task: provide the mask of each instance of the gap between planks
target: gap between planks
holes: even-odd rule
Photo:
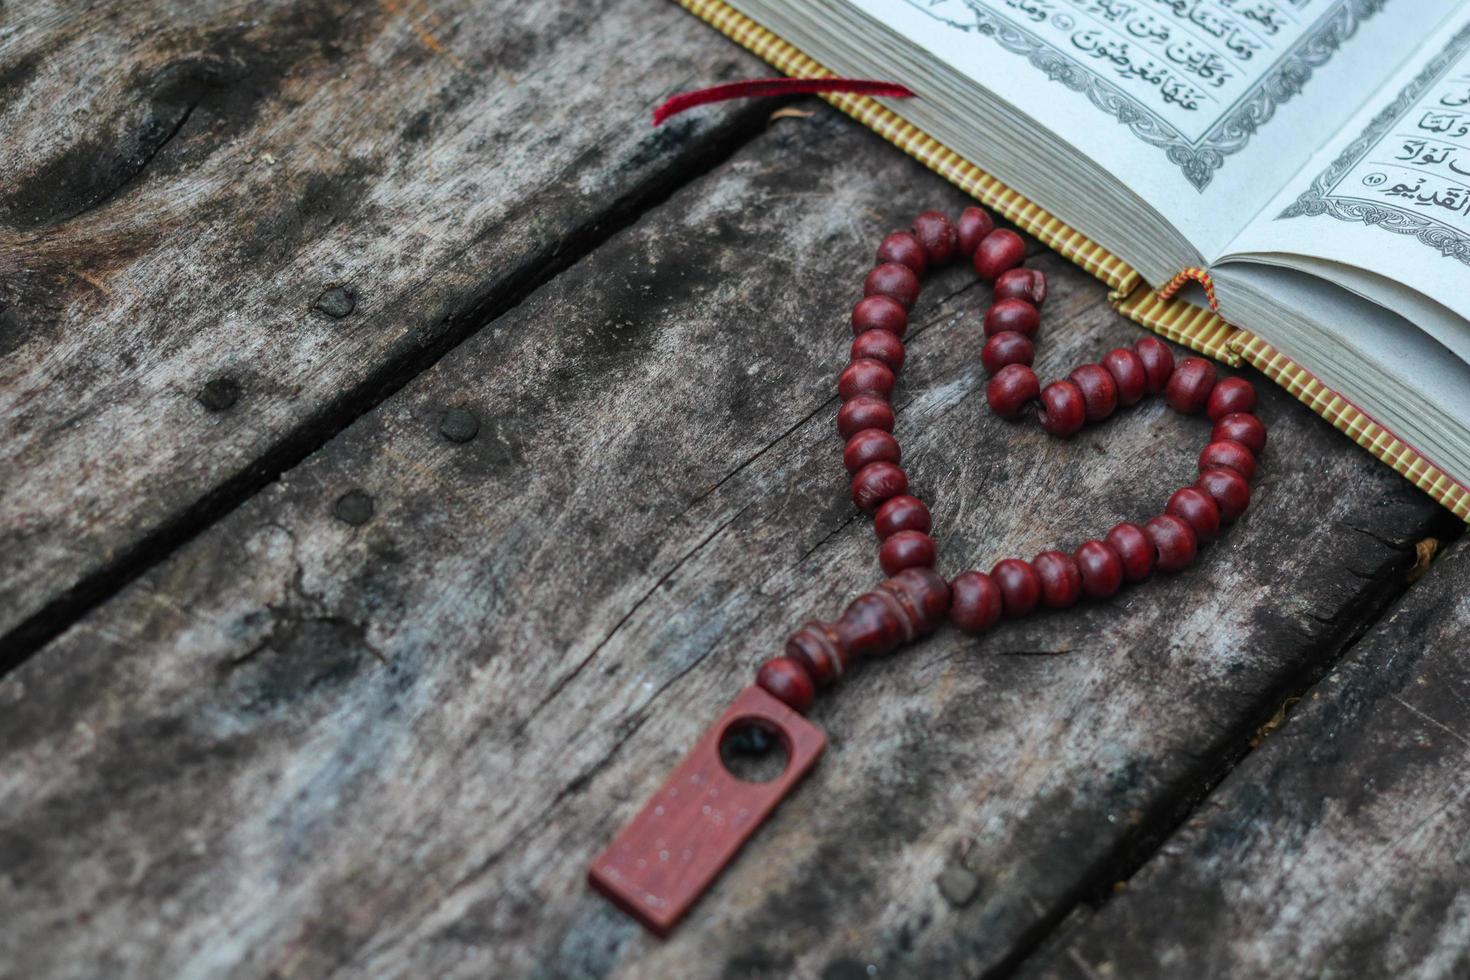
[[[1160,799],[1141,822],[1132,840],[1081,878],[1069,901],[1060,903],[1030,929],[1001,961],[981,975],[982,980],[1003,980],[1015,975],[1036,958],[1074,915],[1085,909],[1094,913],[1100,910],[1156,857],[1180,829],[1200,813],[1226,779],[1267,741],[1278,715],[1288,713],[1326,676],[1349,657],[1356,646],[1424,577],[1411,582],[1406,579],[1407,567],[1397,567],[1381,580],[1382,590],[1372,596],[1373,609],[1366,617],[1347,623],[1327,635],[1319,648],[1325,655],[1316,657],[1265,701],[1257,718],[1241,725],[1230,735],[1230,747],[1217,760],[1213,769],[1205,768],[1196,789]],[[1440,556],[1467,528],[1447,511],[1441,511],[1429,535],[1438,539]],[[1411,565],[1415,546],[1411,543],[1404,549],[1407,565]],[[1383,543],[1401,547],[1376,535],[1369,535]],[[1361,528],[1344,529],[1362,533]]]
[[[685,166],[668,180],[637,187],[592,216],[551,249],[544,263],[530,265],[500,291],[474,297],[446,317],[450,327],[431,344],[385,363],[268,448],[255,462],[198,500],[94,572],[87,575],[0,638],[0,680],[14,671],[70,626],[322,448],[331,439],[438,363],[443,357],[521,304],[525,299],[680,190],[720,166],[767,127],[769,102],[742,114],[729,128],[716,130],[707,144],[695,151]]]

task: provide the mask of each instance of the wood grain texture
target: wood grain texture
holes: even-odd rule
[[[1035,977],[1339,977],[1452,978],[1470,975],[1470,780],[1470,731],[1466,724],[1470,690],[1470,547],[1463,542],[1441,560],[1308,696],[1127,888],[1097,914],[1079,922],[1021,975]]]
[[[216,526],[87,617],[0,684],[1,959],[19,976],[817,976],[977,974],[1021,950],[1217,766],[1379,601],[1436,508],[1273,386],[1260,386],[1272,440],[1251,512],[1191,570],[1102,603],[1007,626],[978,642],[946,628],[921,645],[855,672],[812,713],[832,739],[825,757],[667,944],[654,941],[585,885],[586,866],[790,631],[811,615],[829,616],[879,578],[872,527],[852,509],[834,427],[834,379],[850,341],[846,317],[880,236],[925,208],[960,209],[957,191],[825,108],[808,120],[788,119],[542,288]],[[1147,517],[1192,473],[1208,424],[1175,416],[1156,399],[1067,443],[987,413],[979,355],[986,289],[955,268],[935,277],[917,309],[898,405],[909,473],[933,509],[946,572],[1093,536],[1120,519]],[[1050,377],[1141,333],[1106,308],[1104,289],[1050,253],[1034,260],[1052,279],[1039,366]],[[479,432],[459,443],[439,432],[448,408],[472,412]]]
[[[706,109],[652,130],[649,108],[681,86],[767,70],[666,1],[486,3],[475,0],[389,0],[300,4],[211,0],[205,3],[11,4],[0,45],[0,342],[0,635],[137,556],[154,534],[187,535],[193,508],[221,510],[313,447],[596,238],[600,224],[615,224],[757,127],[770,107],[752,104]]]

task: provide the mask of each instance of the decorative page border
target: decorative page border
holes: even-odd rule
[[[976,21],[966,25],[934,14],[922,0],[903,0],[918,11],[957,30],[990,36],[1009,52],[1020,55],[1048,77],[1085,96],[1098,108],[1123,124],[1140,140],[1166,150],[1168,160],[1180,167],[1187,181],[1202,194],[1227,156],[1243,149],[1257,130],[1274,116],[1275,110],[1301,92],[1315,69],[1325,64],[1342,45],[1355,34],[1361,23],[1382,10],[1388,0],[1340,0],[1337,7],[1324,15],[1278,59],[1274,68],[1234,103],[1198,141],[1192,141],[1146,105],[1082,63],[1003,15],[980,5],[979,0],[964,0]]]
[[[1410,235],[1444,255],[1470,265],[1470,235],[1425,215],[1387,204],[1355,198],[1332,196],[1339,182],[1395,127],[1426,90],[1439,83],[1470,48],[1470,24],[1466,24],[1426,67],[1386,108],[1376,115],[1364,131],[1276,220],[1325,214],[1350,223],[1362,223],[1396,233]]]

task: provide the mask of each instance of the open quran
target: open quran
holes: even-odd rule
[[[1434,475],[1424,486],[1455,510],[1470,513],[1470,195],[1470,5],[1456,0],[727,0],[718,6],[835,74],[902,82],[917,98],[879,101],[883,109],[1054,217],[1158,289],[1189,269],[1214,292],[1191,286],[1180,301],[1216,306],[1220,317],[1347,403],[1339,414],[1390,439]],[[710,4],[688,3],[712,22]]]

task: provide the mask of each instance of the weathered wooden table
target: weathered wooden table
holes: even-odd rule
[[[1445,514],[1277,389],[1261,383],[1272,440],[1251,512],[1186,574],[969,640],[951,629],[858,673],[812,713],[832,739],[827,756],[669,942],[656,942],[585,887],[586,864],[796,623],[833,613],[877,578],[870,529],[849,504],[832,427],[847,308],[878,237],[924,207],[961,208],[956,190],[816,101],[775,119],[770,103],[711,107],[650,130],[648,109],[669,92],[767,70],[667,2],[75,3],[19,0],[0,9],[0,938],[4,977],[1001,976],[1465,976],[1470,970],[1470,661],[1470,554]],[[1153,403],[1065,444],[984,412],[977,317],[987,293],[956,269],[940,275],[917,311],[898,415],[912,477],[935,507],[946,569],[1037,551],[1149,513],[1190,473],[1202,429]],[[1108,309],[1102,288],[1051,254],[1035,255],[1054,284],[1041,369],[1071,365],[1139,334]]]

